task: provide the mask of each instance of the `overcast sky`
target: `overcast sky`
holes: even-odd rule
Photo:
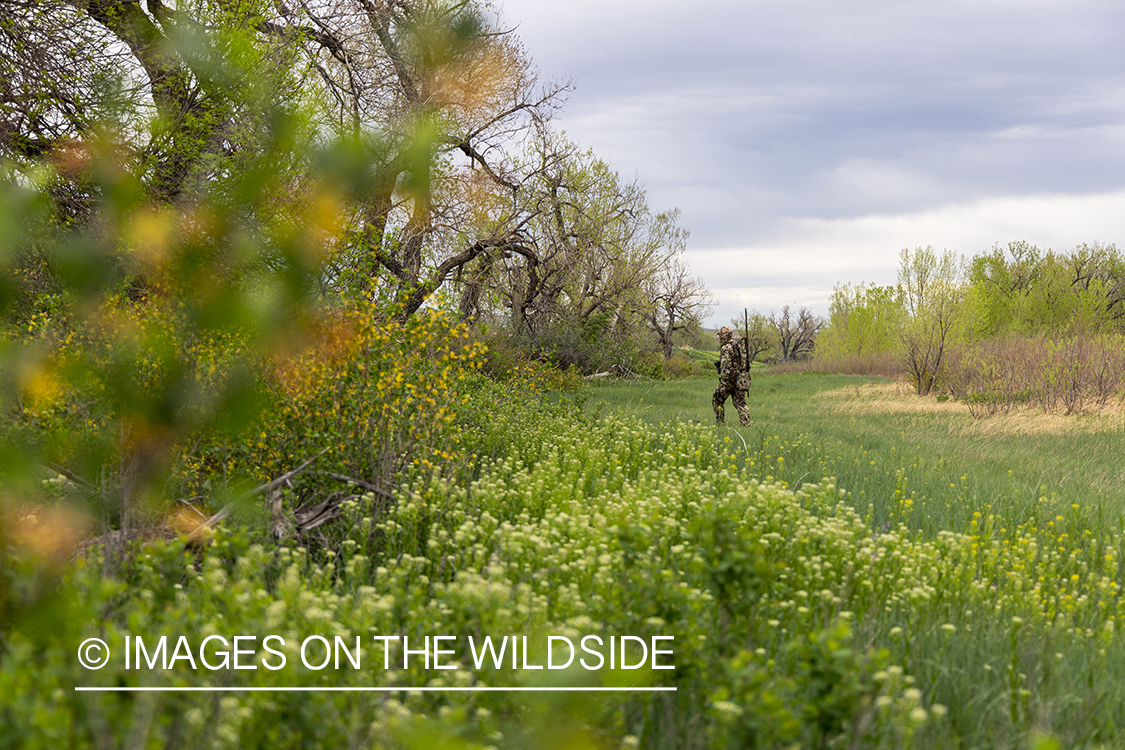
[[[1125,4],[1119,0],[707,0],[501,0],[505,25],[515,26],[545,79],[574,79],[577,87],[557,123],[585,147],[590,147],[626,178],[641,177],[655,211],[678,206],[691,233],[687,260],[717,299],[711,322],[723,323],[746,307],[768,313],[787,303],[827,314],[829,293],[836,282],[894,283],[901,248],[930,245],[970,256],[1011,241],[1026,240],[1043,248],[1068,249],[1081,242],[1125,243]]]

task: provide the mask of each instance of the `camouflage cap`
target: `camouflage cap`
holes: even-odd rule
[[[732,331],[728,326],[723,326],[717,330],[717,335],[720,340],[731,337],[732,335]]]

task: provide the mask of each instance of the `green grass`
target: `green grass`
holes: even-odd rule
[[[839,375],[756,374],[747,402],[754,424],[742,429],[728,403],[727,426],[716,434],[762,478],[773,477],[795,486],[833,476],[848,493],[849,502],[876,526],[901,520],[925,533],[967,529],[976,514],[993,515],[998,528],[1009,530],[1029,522],[1044,526],[1060,515],[1078,531],[1116,525],[1125,510],[1125,424],[1123,416],[1021,417],[1026,422],[1040,422],[1047,430],[1004,431],[1000,420],[974,420],[968,413],[917,410],[937,403],[935,399],[904,394],[893,402],[904,410],[873,411],[863,385],[891,383],[886,379]],[[714,377],[664,382],[596,384],[589,389],[588,408],[623,412],[655,424],[684,421],[713,422],[710,400]],[[855,388],[855,393],[825,398],[822,393]]]
[[[719,356],[719,352],[714,350],[704,350],[688,349],[683,352],[688,358],[697,361],[707,363],[712,363],[718,360]]]

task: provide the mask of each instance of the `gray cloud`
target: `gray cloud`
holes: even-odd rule
[[[826,229],[809,238],[799,231],[815,222],[839,232],[865,217],[931,217],[944,209],[1021,196],[1110,194],[1125,187],[1125,57],[1119,53],[1125,30],[1125,4],[1087,0],[947,0],[927,2],[832,0],[700,3],[575,1],[548,5],[534,0],[505,0],[505,10],[547,78],[573,76],[579,85],[559,124],[627,175],[640,174],[655,208],[680,206],[696,249],[787,248],[821,267],[817,257],[832,256],[834,236]],[[883,251],[853,252],[835,280],[860,280],[848,273],[876,265],[894,277]],[[825,288],[799,276],[806,270],[756,285],[795,289]],[[1018,210],[1008,223],[996,217],[979,226],[1042,229],[1022,222]],[[980,242],[976,230],[952,234]],[[935,226],[919,219],[915,229],[933,231]],[[961,220],[969,214],[954,209],[948,216]]]

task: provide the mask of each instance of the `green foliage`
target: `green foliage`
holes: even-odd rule
[[[747,352],[752,362],[771,361],[777,361],[781,356],[782,349],[778,327],[771,318],[764,315],[755,310],[742,318],[735,317],[731,319],[729,325],[734,333],[736,339],[741,338],[748,342]],[[716,339],[716,348],[718,343]]]
[[[832,477],[851,493],[849,502],[878,526],[903,520],[904,500],[911,500],[913,511],[904,518],[911,529],[933,535],[944,529],[968,528],[974,513],[997,514],[997,528],[1011,529],[1034,516],[1045,523],[1057,515],[1077,513],[1090,529],[1125,511],[1125,490],[1119,461],[1120,417],[1114,414],[1089,414],[1066,418],[1056,415],[1021,415],[992,424],[974,419],[966,407],[938,408],[937,400],[908,394],[902,385],[884,379],[823,374],[777,375],[768,372],[756,375],[746,403],[754,423],[749,428],[733,427],[721,432],[750,465],[759,481],[783,481],[794,487]],[[610,409],[641,418],[656,427],[676,420],[710,423],[714,378],[656,383],[605,383],[590,387],[587,409]]]
[[[568,726],[568,742],[652,747],[858,744],[865,747],[1018,746],[1034,731],[1052,731],[1068,744],[1117,737],[1112,716],[1125,680],[1125,640],[1111,624],[1125,615],[1119,593],[1121,532],[1087,511],[1039,495],[1027,498],[1013,478],[1003,498],[992,497],[990,486],[962,478],[951,512],[936,490],[957,467],[933,462],[937,450],[868,443],[896,431],[885,421],[838,443],[786,431],[718,431],[708,425],[651,425],[632,419],[582,417],[581,406],[473,375],[460,382],[462,447],[479,457],[466,477],[417,476],[387,508],[371,493],[346,501],[333,548],[277,546],[246,530],[219,531],[211,548],[195,554],[176,542],[147,545],[108,578],[91,561],[68,573],[64,587],[10,617],[0,661],[0,692],[20,697],[0,707],[0,736],[79,748],[133,737],[149,745],[260,746],[275,742],[414,748],[456,738],[472,746],[547,746],[558,725]],[[72,657],[77,642],[98,634],[119,654],[126,635],[262,634],[275,631],[293,645],[309,634],[497,635],[674,634],[675,671],[632,673],[643,684],[674,684],[675,695],[592,696],[573,703],[509,694],[233,694],[215,700],[191,694],[77,696],[74,684],[177,686],[219,681],[232,686],[467,685],[540,685],[541,674],[461,663],[458,671],[382,670],[382,647],[364,644],[364,670],[205,671],[182,664],[168,671],[81,670]],[[786,379],[767,375],[754,382],[762,403],[809,404],[816,389],[855,381],[819,376]],[[25,556],[49,554],[49,544],[28,545],[30,522],[18,514],[9,523]],[[619,684],[614,673],[563,672],[560,684]],[[661,389],[707,388],[703,380],[647,385],[652,401]],[[850,491],[807,471],[847,470]],[[11,580],[29,581],[23,569],[13,564]],[[901,465],[885,485],[881,474]],[[41,625],[65,617],[66,627]]]
[[[962,288],[957,257],[948,250],[939,255],[931,247],[919,248],[912,251],[904,249],[900,255],[899,284],[903,314],[898,332],[900,351],[908,378],[919,395],[930,394],[943,376],[947,353],[953,342],[953,333],[963,313],[961,308]]]
[[[675,634],[675,671],[638,677],[679,688],[674,696],[596,697],[557,711],[589,738],[633,737],[644,747],[859,743],[869,747],[939,746],[953,736],[969,742],[1013,743],[1051,710],[1059,718],[1044,726],[1070,738],[1108,730],[1123,640],[1107,623],[1123,614],[1114,587],[1119,539],[1103,530],[1104,544],[1090,545],[1083,534],[1026,524],[1002,533],[999,519],[975,518],[964,531],[916,537],[902,524],[877,531],[848,506],[849,496],[831,483],[803,485],[797,493],[753,480],[754,468],[707,425],[655,429],[613,417],[592,422],[540,401],[544,407],[521,423],[508,416],[504,431],[521,430],[513,446],[541,442],[532,453],[498,452],[469,482],[425,481],[403,489],[396,505],[376,515],[373,495],[347,502],[343,538],[334,552],[261,547],[245,533],[221,534],[199,562],[174,544],[146,548],[113,584],[81,568],[63,592],[79,623],[57,641],[17,626],[0,673],[1,688],[35,692],[36,703],[15,703],[0,716],[5,728],[50,720],[76,748],[92,743],[93,720],[67,696],[72,684],[193,684],[216,675],[192,670],[79,672],[69,657],[73,640],[101,631],[114,649],[127,633],[279,632],[291,643],[311,633],[455,634]],[[186,694],[161,698],[150,721],[134,697],[103,697],[90,703],[117,737],[143,730],[158,745],[175,729],[191,741],[256,746],[282,727],[293,741],[343,742],[358,716],[376,717],[377,729],[359,734],[365,746],[408,747],[418,732],[460,737],[471,743],[517,746],[536,735],[536,700],[510,695],[433,695],[335,698],[315,693],[299,697],[246,695],[217,705]],[[364,646],[368,670],[222,673],[234,685],[542,684],[533,673],[468,665],[441,677],[420,668],[381,670],[381,647]],[[1085,701],[1108,695],[1086,717],[1064,698],[1072,690]],[[613,673],[564,673],[564,685],[590,679],[615,685]],[[779,450],[778,470],[807,450],[791,442]],[[30,664],[39,678],[34,688],[20,681]],[[1063,654],[1044,674],[1043,652]]]
[[[1048,352],[1089,348],[1071,343],[1094,335],[1120,332],[1125,300],[1125,262],[1114,245],[1081,245],[1070,252],[1043,251],[1025,242],[1012,242],[1005,248],[997,247],[964,263],[964,273],[959,272],[955,258],[947,252],[940,257],[927,247],[904,252],[898,287],[837,286],[833,293],[830,321],[818,338],[816,368],[840,373],[896,375],[886,359],[893,354],[903,362],[906,376],[919,394],[950,389],[962,394],[974,389],[975,395],[963,396],[984,415],[1006,412],[1019,403],[1052,404],[1060,399],[1050,377],[1040,378],[1040,384],[1013,385],[1044,364],[1030,361],[1021,364],[1025,374],[1013,377],[1014,360],[1002,366],[972,361],[984,351],[995,353],[1020,340],[1039,340]],[[1097,355],[1076,360],[1070,382],[1106,381],[1107,357]],[[1102,386],[1073,386],[1068,411],[1086,402],[1106,400],[1091,394]],[[956,362],[956,372],[946,369],[949,363]]]
[[[756,377],[749,404],[756,425],[717,432],[717,440],[760,481],[783,481],[796,488],[831,477],[848,493],[841,499],[863,517],[875,539],[895,531],[916,545],[965,535],[966,552],[942,552],[980,563],[924,591],[929,563],[912,567],[902,584],[916,599],[862,611],[849,623],[858,638],[857,659],[872,644],[889,649],[892,662],[906,668],[925,701],[932,700],[950,708],[938,735],[971,747],[1019,746],[1031,729],[1054,732],[1066,746],[1115,742],[1114,711],[1124,698],[1104,671],[1122,647],[1117,630],[1094,609],[1119,607],[1121,531],[1116,519],[1125,505],[1115,447],[1120,439],[1119,422],[1113,417],[1071,417],[1069,426],[1047,416],[1042,426],[1009,424],[1011,431],[975,430],[971,414],[921,410],[923,400],[865,379],[818,375],[801,377],[766,375]],[[656,428],[673,414],[683,419],[709,416],[709,388],[701,381],[650,386],[606,385],[592,391],[593,403],[605,400],[639,412]],[[762,701],[786,690],[771,674],[760,678]],[[963,598],[972,589],[988,591],[984,606],[967,604]],[[1039,613],[1008,608],[1008,602],[1039,603]],[[873,629],[889,637],[881,642],[865,635]],[[1012,615],[1023,620],[1013,641]],[[1001,574],[985,558],[1012,568]],[[1105,712],[1082,713],[1095,701]],[[942,742],[914,737],[919,747]],[[824,506],[810,506],[819,517],[830,510]],[[1087,609],[1087,603],[1102,595],[1102,603]],[[854,565],[863,555],[846,558]]]
[[[441,314],[428,312],[403,321],[386,317],[386,311],[370,303],[356,302],[323,319],[318,336],[299,355],[273,360],[265,373],[261,413],[243,430],[203,434],[179,458],[177,482],[182,496],[203,494],[208,486],[245,476],[261,484],[315,458],[314,470],[289,482],[295,494],[306,496],[323,486],[325,475],[343,475],[385,491],[396,484],[407,468],[424,471],[453,460],[459,451],[455,418],[459,404],[458,385],[475,373],[483,356],[484,346],[470,341],[466,325],[453,325]]]
[[[478,336],[489,348],[484,370],[498,379],[505,379],[517,373],[520,368],[541,367],[544,372],[565,373],[569,383],[564,389],[571,389],[581,382],[583,375],[618,367],[651,377],[659,377],[662,370],[662,361],[646,331],[624,325],[612,326],[610,316],[594,312],[589,318],[576,323],[561,314],[533,332],[504,326],[489,326]]]
[[[367,133],[328,144],[298,105],[293,107],[277,77],[253,72],[286,59],[251,41],[263,20],[252,12],[250,24],[226,24],[220,8],[212,30],[175,24],[166,48],[132,51],[166,57],[169,77],[153,84],[174,86],[194,76],[201,109],[177,113],[177,122],[155,121],[156,137],[169,140],[151,151],[130,147],[135,130],[92,126],[85,141],[53,150],[40,161],[4,165],[0,185],[0,415],[0,514],[26,520],[62,498],[82,506],[99,528],[117,538],[170,533],[187,514],[198,528],[200,512],[246,505],[248,483],[275,478],[316,457],[325,475],[345,475],[380,490],[408,468],[422,475],[453,454],[451,383],[473,368],[478,353],[462,341],[464,331],[424,314],[408,325],[392,320],[403,312],[324,292],[342,278],[337,265],[356,205],[402,171],[388,165],[388,143]],[[214,120],[234,118],[229,155],[211,153]],[[33,606],[38,597],[12,594],[19,582],[0,576],[0,601]],[[396,147],[429,137],[424,122],[401,127]],[[329,518],[344,495],[317,484]],[[289,484],[302,502],[313,490],[299,479]],[[419,171],[433,150],[422,146],[410,166]]]
[[[153,103],[116,127],[106,121],[83,130],[81,142],[45,144],[39,155],[4,164],[0,186],[0,353],[1,473],[7,480],[36,482],[50,465],[67,474],[107,529],[151,525],[173,493],[221,494],[219,486],[273,477],[326,450],[336,452],[323,463],[382,486],[421,441],[440,457],[438,434],[451,418],[447,380],[463,364],[440,345],[455,344],[462,334],[445,325],[448,341],[438,342],[427,317],[412,328],[385,321],[411,311],[355,303],[356,274],[349,275],[352,244],[371,245],[351,225],[372,194],[402,182],[412,201],[428,202],[435,154],[433,123],[423,117],[395,123],[394,134],[352,126],[339,141],[324,143],[325,129],[310,120],[292,62],[313,39],[298,28],[269,21],[278,9],[263,3],[218,4],[203,2],[151,17],[129,3],[109,13],[102,4],[78,9],[123,41],[110,44],[147,71]],[[440,77],[466,61],[447,57],[483,38],[475,6],[427,7],[401,40]],[[369,337],[353,347],[351,363],[324,349],[346,309]],[[322,26],[317,42],[331,46],[331,33]],[[64,185],[81,209],[59,196]],[[364,382],[362,367],[383,379]],[[136,145],[152,129],[149,149]],[[422,346],[410,348],[409,336],[419,336]],[[297,360],[309,369],[294,376]]]
[[[587,394],[580,393],[571,399],[547,392],[562,390],[554,387],[561,376],[555,371],[539,367],[521,369],[505,379],[496,379],[479,375],[467,378],[459,385],[457,391],[460,397],[456,422],[459,450],[469,460],[465,467],[471,475],[479,470],[479,459],[492,460],[506,456],[518,461],[520,466],[529,466],[545,457],[552,443],[570,420],[580,418]]]
[[[1025,242],[1012,242],[1006,248],[994,247],[991,252],[974,258],[970,267],[970,298],[974,305],[973,334],[978,337],[1009,334],[1039,334],[1055,337],[1098,331],[1119,330],[1125,301],[1125,261],[1114,245],[1082,244],[1070,252],[1043,251]]]
[[[719,352],[717,349],[713,350],[701,350],[693,348],[685,351],[686,356],[694,361],[712,365],[719,360]]]
[[[700,319],[703,315],[702,310],[693,311],[691,317],[685,320],[684,327],[674,333],[674,340],[682,350],[686,348],[693,349],[709,349],[717,345],[717,340],[714,335],[704,330],[703,325]]]
[[[842,619],[836,625],[791,641],[783,658],[797,668],[790,674],[776,660],[754,652],[743,651],[728,664],[728,686],[717,691],[711,710],[720,723],[715,737],[728,746],[755,748],[783,747],[792,743],[810,747],[821,747],[844,740],[867,747],[894,747],[911,740],[918,727],[929,717],[921,705],[921,694],[902,673],[901,667],[889,663],[891,653],[885,649],[869,649],[866,654],[855,650],[852,629]],[[944,716],[945,707],[934,707],[936,715]]]
[[[318,195],[304,195],[291,202],[294,210],[307,209],[308,222],[300,232],[285,231],[262,210],[287,178],[271,168],[274,160],[291,154],[298,138],[296,122],[278,116],[255,163],[215,191],[210,200],[178,209],[149,204],[140,176],[124,169],[120,155],[109,143],[82,165],[96,196],[97,221],[59,228],[45,243],[29,235],[43,215],[35,212],[43,186],[12,179],[1,185],[7,203],[25,207],[11,219],[16,236],[3,248],[5,269],[20,279],[19,264],[35,257],[60,292],[42,297],[38,285],[11,284],[1,306],[9,313],[4,322],[3,378],[6,450],[18,452],[23,469],[45,461],[70,466],[99,497],[118,497],[125,508],[155,499],[177,446],[200,433],[234,428],[254,415],[254,373],[267,353],[292,343],[316,314],[310,292],[325,249],[318,234],[327,215],[314,213]]]
[[[659,350],[669,357],[676,333],[694,320],[706,294],[697,281],[688,277],[680,256],[687,238],[676,210],[657,213],[650,208],[642,185],[622,179],[607,163],[560,136],[541,131],[525,156],[530,169],[516,199],[520,214],[507,220],[519,226],[519,247],[508,251],[490,239],[475,261],[451,280],[450,294],[457,293],[460,313],[506,331],[519,347],[564,369],[576,368],[584,374],[604,371],[615,365],[651,376],[659,373],[660,363],[648,355]],[[494,218],[487,229],[492,236],[498,233]]]
[[[871,356],[896,351],[898,343],[897,333],[901,317],[900,301],[894,287],[869,286],[862,284],[837,284],[830,298],[829,320],[817,338],[816,360],[836,360],[853,356],[858,357]]]
[[[665,360],[662,364],[662,378],[682,378],[708,374],[708,368],[713,372],[713,368],[700,361],[680,353],[676,353],[671,359]]]

